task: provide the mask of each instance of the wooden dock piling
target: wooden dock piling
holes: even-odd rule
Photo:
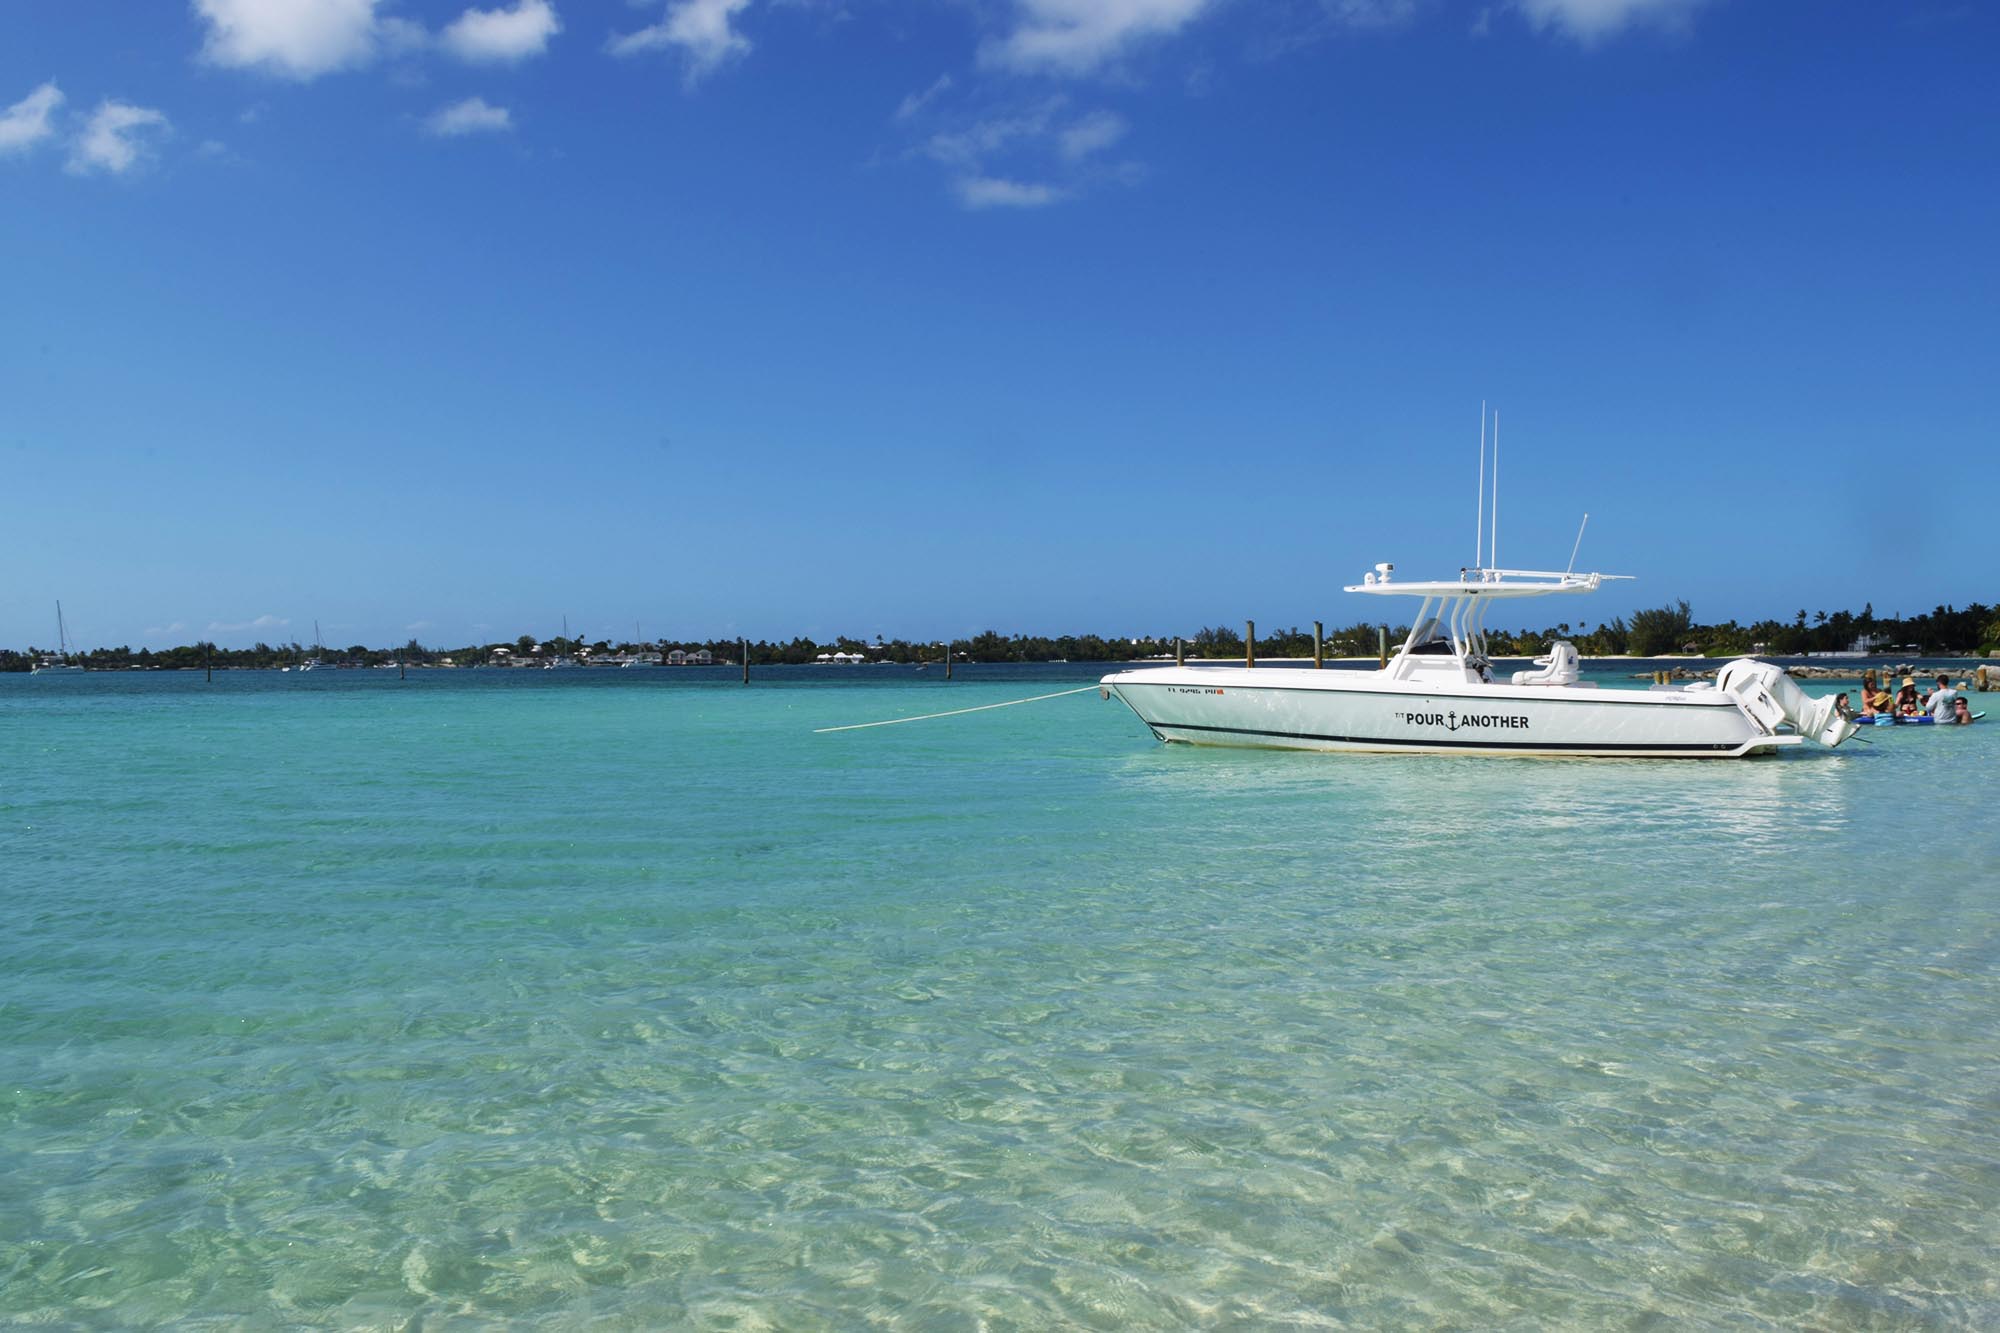
[[[1386,625],[1378,625],[1378,652],[1379,664],[1382,668],[1386,668],[1388,661],[1388,631]]]
[[[1246,669],[1255,669],[1255,651],[1254,620],[1247,620],[1246,624],[1245,643],[1245,663]]]
[[[1323,669],[1324,662],[1323,651],[1323,623],[1316,620],[1313,624],[1313,653],[1315,669]]]
[[[742,683],[746,685],[750,683],[750,667],[747,649],[747,638],[738,640],[742,674]]]
[[[1184,666],[1184,640],[1179,636],[1175,636],[1175,662],[1176,666]]]

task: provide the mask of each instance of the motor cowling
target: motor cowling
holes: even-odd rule
[[[1804,693],[1783,669],[1773,664],[1747,658],[1727,663],[1718,674],[1716,689],[1733,695],[1746,714],[1771,733],[1782,723],[1789,723],[1800,734],[1830,748],[1835,747],[1854,734],[1857,724],[1837,712],[1833,698],[1813,699]]]

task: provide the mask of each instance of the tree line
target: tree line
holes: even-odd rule
[[[1865,636],[1876,653],[1927,656],[1985,656],[2000,648],[2000,609],[1977,603],[1910,616],[1879,617],[1869,604],[1860,613],[1798,610],[1790,619],[1698,624],[1687,600],[1598,623],[1565,621],[1538,629],[1486,630],[1494,656],[1534,656],[1556,638],[1569,639],[1586,656],[1637,655],[1739,656],[1757,652],[1780,656],[1843,651]],[[410,640],[399,647],[308,648],[297,643],[227,648],[205,641],[163,649],[104,647],[68,654],[64,661],[93,669],[273,669],[301,664],[314,656],[333,667],[432,666],[491,666],[500,656],[569,657],[708,650],[719,664],[739,662],[739,640],[620,642],[557,637],[539,642],[525,635],[511,641],[443,648]],[[958,662],[1129,661],[1173,656],[1177,641],[1171,633],[1132,636],[1003,634],[989,630],[951,643],[948,652]],[[909,664],[943,662],[946,644],[898,639],[879,643],[843,635],[825,643],[804,637],[747,644],[753,665],[804,665],[835,652]],[[1322,650],[1330,657],[1373,657],[1385,627],[1393,649],[1409,628],[1362,622],[1325,632]],[[1242,659],[1246,646],[1239,629],[1215,625],[1179,639],[1182,652],[1193,659]],[[1313,653],[1311,629],[1294,626],[1257,633],[1257,656],[1307,658]],[[29,646],[26,650],[0,649],[0,671],[26,671],[55,653]]]

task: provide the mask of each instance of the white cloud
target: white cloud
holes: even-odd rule
[[[613,39],[608,48],[615,56],[626,56],[675,47],[683,48],[689,58],[688,78],[691,83],[731,58],[748,52],[752,44],[731,26],[732,18],[747,7],[750,0],[671,0],[660,23]]]
[[[153,638],[185,632],[188,627],[184,621],[175,620],[164,626],[147,627],[141,632],[144,638]]]
[[[195,13],[209,25],[202,55],[209,63],[229,67],[251,68],[302,81],[371,61],[383,43],[393,46],[405,45],[422,30],[403,20],[380,21],[375,12],[379,0],[192,0]]]
[[[434,623],[426,619],[421,619],[410,623],[404,627],[406,632],[414,633],[434,628]]]
[[[1117,56],[1139,40],[1175,33],[1209,7],[1213,0],[1015,0],[1019,18],[1017,26],[1003,38],[982,48],[981,63],[1023,71],[1065,74],[1086,74]]]
[[[923,92],[905,95],[894,114],[897,120],[906,120],[916,115],[926,106],[953,86],[953,78],[947,73],[942,75]]]
[[[476,96],[437,110],[425,122],[426,132],[439,137],[460,137],[474,133],[510,131],[513,127],[508,108],[491,105]]]
[[[1050,185],[983,176],[960,178],[956,185],[960,201],[966,209],[979,210],[998,207],[1015,208],[1035,208],[1054,203],[1062,197],[1062,192]]]
[[[1067,161],[1078,161],[1114,144],[1124,136],[1128,128],[1126,121],[1114,112],[1098,111],[1087,115],[1060,133],[1058,137],[1059,152]]]
[[[1045,139],[1056,116],[1067,102],[1065,97],[1058,95],[1011,113],[987,116],[960,129],[935,133],[924,143],[924,153],[946,165],[969,166],[983,158],[1022,142]]]
[[[238,633],[250,631],[283,628],[292,623],[286,618],[265,614],[248,621],[240,622],[224,622],[212,621],[208,624],[206,633]],[[177,627],[182,627],[178,621],[172,626],[167,627],[170,632]]]
[[[468,9],[440,33],[439,42],[450,54],[469,62],[514,62],[542,54],[561,27],[551,0],[521,0],[511,9]]]
[[[22,99],[0,112],[0,154],[23,152],[53,134],[52,115],[65,98],[54,82],[50,81],[39,86]]]
[[[148,144],[139,134],[146,130],[168,131],[170,127],[166,116],[157,110],[106,99],[100,102],[71,146],[71,155],[64,169],[73,174],[87,174],[98,171],[120,174],[138,164],[148,154]]]
[[[1107,109],[1071,114],[1069,96],[1059,93],[995,111],[930,134],[912,145],[911,155],[925,157],[945,168],[958,201],[968,209],[1043,207],[1068,199],[1096,186],[1108,184],[1134,185],[1144,176],[1140,164],[1103,165],[1098,156],[1125,137],[1130,127],[1124,117]]]
[[[1586,46],[1608,37],[1627,27],[1643,24],[1671,27],[1683,25],[1705,0],[1514,0],[1517,6],[1536,29],[1558,29]]]

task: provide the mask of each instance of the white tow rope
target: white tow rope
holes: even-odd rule
[[[878,727],[929,720],[1037,702],[1101,689],[1099,685],[1092,684],[1083,687],[1033,697],[910,717],[814,729],[813,735]]]

